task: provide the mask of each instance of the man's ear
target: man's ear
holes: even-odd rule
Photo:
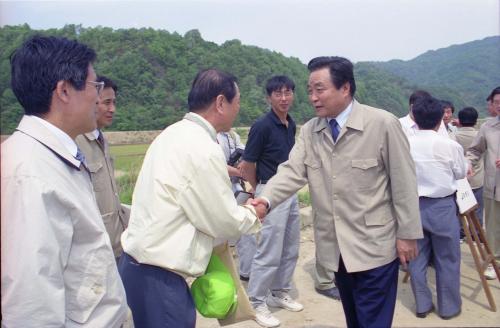
[[[218,95],[215,101],[216,103],[216,108],[217,112],[222,114],[224,110],[223,111],[224,107],[223,105],[226,100],[227,99],[223,96],[225,95]]]
[[[54,95],[62,102],[67,103],[69,102],[70,94],[70,87],[72,90],[72,86],[66,81],[62,80],[57,82],[56,87],[54,91]]]
[[[341,86],[341,89],[343,93],[345,96],[349,95],[350,97],[350,85],[347,81],[345,84]]]

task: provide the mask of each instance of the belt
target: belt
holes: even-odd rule
[[[454,197],[456,193],[457,192],[453,193],[447,196],[441,197],[434,197],[420,196],[419,199],[442,199],[450,197]]]

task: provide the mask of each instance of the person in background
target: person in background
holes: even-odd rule
[[[443,119],[442,120],[449,135],[457,130],[457,128],[454,124],[455,122],[453,116],[455,109],[453,105],[450,101],[442,100],[441,103],[442,106],[444,111]]]
[[[500,140],[500,87],[496,87],[490,94],[492,104],[498,116],[487,120],[481,126],[477,135],[468,149],[466,153],[467,158],[471,163],[471,169],[469,175],[478,170],[479,163],[484,155],[484,174],[483,195],[485,218],[486,237],[490,248],[496,261],[500,261]],[[485,272],[486,278],[492,280],[497,278],[493,266],[489,265]]]
[[[126,319],[128,310],[123,286],[118,273],[109,238],[99,212],[84,158],[74,140],[79,135],[96,129],[96,103],[104,83],[96,81],[97,77],[92,64],[96,57],[94,50],[79,42],[57,37],[34,36],[23,43],[11,56],[11,86],[25,113],[15,132],[2,144],[1,161],[1,261],[2,327],[121,327]]]
[[[406,136],[408,137],[415,134],[418,129],[418,127],[413,117],[412,111],[412,107],[414,103],[418,100],[422,98],[432,96],[427,91],[421,90],[416,90],[410,95],[409,100],[409,111],[407,115],[399,119],[403,130]],[[439,128],[438,133],[444,136],[449,136],[443,121]]]
[[[308,65],[310,73],[308,85],[309,100],[315,109],[317,116],[303,125],[296,143],[290,153],[288,160],[281,164],[276,174],[267,183],[259,197],[252,202],[257,206],[273,209],[308,183],[315,216],[313,220],[316,248],[316,261],[329,270],[334,271],[348,327],[391,327],[396,302],[398,275],[398,262],[406,264],[417,255],[417,240],[423,236],[418,207],[418,198],[414,164],[410,155],[409,146],[398,119],[389,112],[358,103],[354,98],[356,88],[352,63],[343,57],[319,57],[311,60]]]
[[[459,127],[451,136],[451,138],[459,143],[462,147],[464,151],[464,155],[478,133],[478,131],[473,127],[476,125],[478,117],[478,113],[476,109],[472,107],[466,107],[458,112]],[[484,170],[483,157],[477,163],[476,169],[473,175],[467,177],[469,183],[476,199],[478,203],[478,207],[475,212],[482,227],[483,225],[483,192]],[[461,226],[460,237],[462,243],[465,235],[462,227]]]
[[[231,179],[233,191],[236,197],[238,192],[245,191],[245,186],[242,180],[242,174],[238,165],[241,161],[241,157],[244,151],[245,146],[241,143],[240,136],[232,129],[227,132],[219,132],[217,135],[217,139],[219,144],[223,149],[228,167],[228,173]],[[248,282],[251,269],[251,266],[256,249],[256,240],[254,235],[249,234],[247,235],[242,235],[236,242],[236,249],[239,260],[239,271],[240,279]]]
[[[181,120],[167,127],[152,143],[147,151],[134,189],[129,224],[121,239],[124,252],[120,259],[118,267],[126,290],[128,303],[132,311],[135,327],[166,327],[195,328],[196,314],[194,303],[185,277],[190,276],[196,277],[204,274],[210,259],[215,238],[227,239],[236,238],[242,234],[259,232],[260,220],[265,214],[265,210],[248,205],[238,206],[234,197],[223,152],[216,138],[218,132],[229,131],[240,109],[240,92],[234,76],[216,69],[199,71],[195,78],[188,96],[189,113]]]
[[[249,298],[256,312],[256,321],[263,327],[277,327],[281,322],[269,312],[268,306],[279,307],[295,312],[303,309],[303,305],[292,299],[289,293],[296,264],[298,259],[300,236],[300,220],[298,202],[298,197],[294,193],[280,205],[275,207],[267,216],[262,228],[256,252],[252,264],[248,289]],[[255,190],[256,196],[260,193],[269,179],[275,174],[279,164],[287,160],[289,153],[295,142],[296,125],[289,112],[293,104],[295,84],[288,76],[273,76],[266,83],[267,101],[270,105],[270,110],[256,121],[251,127],[241,167],[243,174]]]
[[[104,135],[102,130],[112,124],[114,115],[116,108],[116,94],[118,89],[115,83],[106,77],[102,76],[98,76],[96,81],[104,83],[104,87],[100,94],[97,106],[97,128],[93,131],[78,136],[75,140],[78,146],[84,155],[90,172],[94,191],[96,196],[97,203],[106,229],[111,241],[115,258],[117,262],[122,252],[120,239],[122,234],[128,223],[130,209],[120,203],[119,195],[114,173],[114,168],[110,153],[109,145]]]
[[[487,102],[487,108],[489,116],[494,118],[495,117],[497,116],[497,113],[494,106],[492,101],[491,94],[489,95],[488,96],[486,100]]]
[[[431,292],[427,284],[427,270],[431,260],[436,273],[436,287],[439,316],[444,319],[450,319],[457,316],[461,313],[460,278],[460,248],[459,235],[460,225],[457,216],[457,207],[455,201],[455,194],[457,190],[456,180],[465,178],[467,171],[467,163],[464,156],[462,147],[456,142],[437,133],[442,120],[444,110],[440,101],[431,97],[419,99],[415,103],[412,109],[413,116],[419,128],[414,135],[409,137],[410,149],[416,168],[420,215],[425,238],[418,240],[418,255],[414,260],[410,261],[409,270],[411,277],[411,284],[416,303],[416,316],[423,319],[434,310]]]

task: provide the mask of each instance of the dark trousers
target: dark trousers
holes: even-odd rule
[[[376,327],[389,327],[392,325],[397,293],[398,271],[399,260],[397,259],[385,265],[366,271],[347,273],[341,256],[338,270],[335,274],[336,282],[340,295],[348,327],[353,328]]]
[[[196,323],[196,312],[192,297],[188,286],[183,277],[170,271],[154,266],[144,264],[140,264],[130,256],[124,252],[121,257],[119,263],[118,268],[125,288],[128,304],[132,312],[135,328],[158,328],[162,327],[183,328],[194,328]]]

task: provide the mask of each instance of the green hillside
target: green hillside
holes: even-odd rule
[[[233,73],[238,79],[242,96],[240,113],[235,126],[248,126],[267,109],[264,87],[265,81],[273,75],[282,74],[290,76],[296,82],[296,95],[292,115],[300,125],[313,116],[314,112],[308,102],[306,87],[308,75],[307,67],[296,58],[286,57],[280,53],[252,46],[242,45],[239,40],[230,40],[221,45],[203,40],[198,30],[192,30],[183,35],[162,30],[146,29],[124,29],[114,30],[106,27],[84,28],[78,25],[68,25],[60,29],[37,31],[26,25],[20,26],[5,26],[0,29],[0,134],[10,134],[17,125],[22,115],[22,110],[10,88],[10,73],[9,56],[23,41],[34,34],[55,35],[79,40],[94,48],[99,56],[95,65],[96,72],[114,79],[119,86],[118,107],[115,120],[110,130],[158,130],[180,119],[186,111],[187,96],[191,82],[197,71],[204,68],[215,67]],[[411,61],[403,63],[399,71],[387,68],[384,64],[393,63],[359,63],[355,65],[356,80],[358,85],[357,98],[362,102],[389,110],[400,117],[407,113],[407,100],[410,93],[417,88],[428,85],[418,83],[414,77],[401,76],[406,64],[411,65]],[[432,84],[428,89],[439,97],[453,100],[459,107],[466,104],[472,104],[480,107],[480,100],[485,97],[477,97],[477,102],[471,102],[467,92],[472,87],[465,82],[454,88],[450,83]],[[473,62],[481,69],[476,68],[471,64],[470,71],[482,72],[481,64]],[[451,73],[460,75],[461,65],[451,67],[456,71]],[[487,78],[489,82],[496,63],[488,72]],[[434,69],[418,69],[423,74]],[[477,46],[472,52],[482,51]]]
[[[476,107],[482,114],[486,116],[485,99],[491,90],[500,85],[500,35],[480,40],[452,46],[434,51],[429,51],[409,61],[395,60],[384,62],[371,62],[370,64],[403,78],[425,89],[436,90],[443,94],[443,98],[450,99],[455,102],[458,108],[468,105]]]

